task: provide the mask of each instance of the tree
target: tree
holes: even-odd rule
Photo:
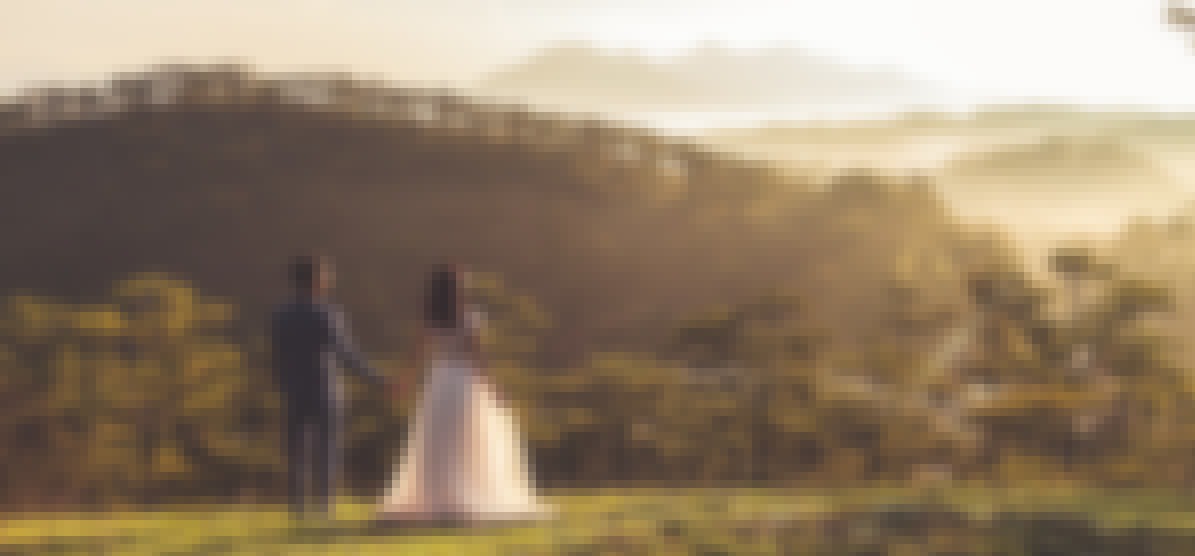
[[[1072,318],[1077,317],[1077,312],[1079,308],[1082,282],[1087,279],[1094,277],[1100,267],[1093,253],[1088,249],[1080,247],[1062,247],[1054,250],[1051,254],[1049,260],[1051,270],[1059,275],[1070,284],[1072,292]]]
[[[1182,0],[1168,0],[1165,14],[1165,19],[1167,23],[1173,26],[1181,32],[1188,33],[1195,31],[1195,9]]]
[[[10,355],[0,397],[13,400],[24,399],[4,414],[19,432],[22,422],[33,425],[50,444],[29,444],[20,437],[2,439],[5,449],[25,455],[23,476],[44,490],[57,482],[71,491],[58,494],[100,502],[153,503],[186,494],[230,495],[254,482],[278,472],[280,463],[276,420],[269,417],[273,403],[264,370],[249,368],[242,347],[233,341],[228,329],[236,315],[234,305],[202,296],[184,280],[161,274],[139,274],[116,283],[105,303],[67,304],[17,295],[9,299],[1,352]]]
[[[711,309],[682,322],[675,332],[672,341],[673,352],[691,364],[701,367],[741,366],[756,367],[779,361],[812,359],[818,340],[808,324],[799,298],[791,294],[780,292],[773,292],[751,300],[731,309]]]
[[[483,310],[486,320],[486,345],[489,356],[498,362],[535,366],[539,353],[538,339],[552,324],[549,316],[533,297],[509,289],[500,275],[494,273],[476,272],[471,275],[470,289],[473,297]]]

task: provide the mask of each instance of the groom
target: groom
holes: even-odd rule
[[[322,517],[332,519],[332,504],[338,468],[339,437],[345,401],[337,368],[340,363],[375,385],[395,390],[398,386],[384,378],[366,362],[354,346],[343,312],[326,299],[334,284],[334,274],[329,260],[319,255],[306,255],[293,258],[289,268],[292,296],[290,300],[275,310],[272,317],[273,370],[284,402],[284,434],[288,471],[289,501],[292,515],[305,514],[305,476],[314,467],[317,497]]]

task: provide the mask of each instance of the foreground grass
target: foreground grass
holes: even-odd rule
[[[924,508],[947,508],[986,524],[996,515],[1032,515],[1068,516],[1091,524],[1094,537],[1113,539],[1129,535],[1189,536],[1195,546],[1195,501],[1177,491],[1114,491],[1037,486],[1008,489],[957,487],[931,492],[897,488],[730,490],[610,490],[555,492],[551,499],[562,509],[558,520],[531,526],[498,526],[475,529],[435,528],[381,529],[371,523],[373,508],[363,500],[342,502],[335,524],[293,524],[281,507],[234,506],[173,511],[108,513],[100,516],[56,515],[11,516],[0,524],[0,554],[198,555],[205,554],[481,555],[566,554],[929,554],[927,542],[953,546],[937,549],[954,554],[1071,554],[1035,548],[1037,541],[997,539],[978,540],[990,528],[961,525],[898,535],[888,529],[867,542],[856,540],[857,533],[836,533],[836,524],[859,529],[860,516],[886,508],[905,507],[910,514],[933,513]],[[1162,539],[1149,546],[1180,545]],[[1163,548],[1149,548],[1147,553],[1172,553]]]

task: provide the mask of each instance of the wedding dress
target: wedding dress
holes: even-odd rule
[[[384,521],[447,519],[474,521],[543,519],[554,513],[554,508],[541,501],[534,488],[523,441],[511,412],[486,379],[480,376],[468,348],[469,335],[477,332],[478,318],[471,314],[470,326],[462,330],[429,330],[427,378],[404,452],[379,509],[379,518]]]

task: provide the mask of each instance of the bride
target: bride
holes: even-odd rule
[[[533,487],[522,439],[509,409],[505,406],[485,372],[485,362],[480,344],[481,314],[464,303],[465,272],[455,264],[435,267],[427,282],[416,362],[428,374],[400,465],[384,495],[377,517],[384,522],[435,520],[478,521],[539,519],[550,516],[555,510],[540,500]]]

